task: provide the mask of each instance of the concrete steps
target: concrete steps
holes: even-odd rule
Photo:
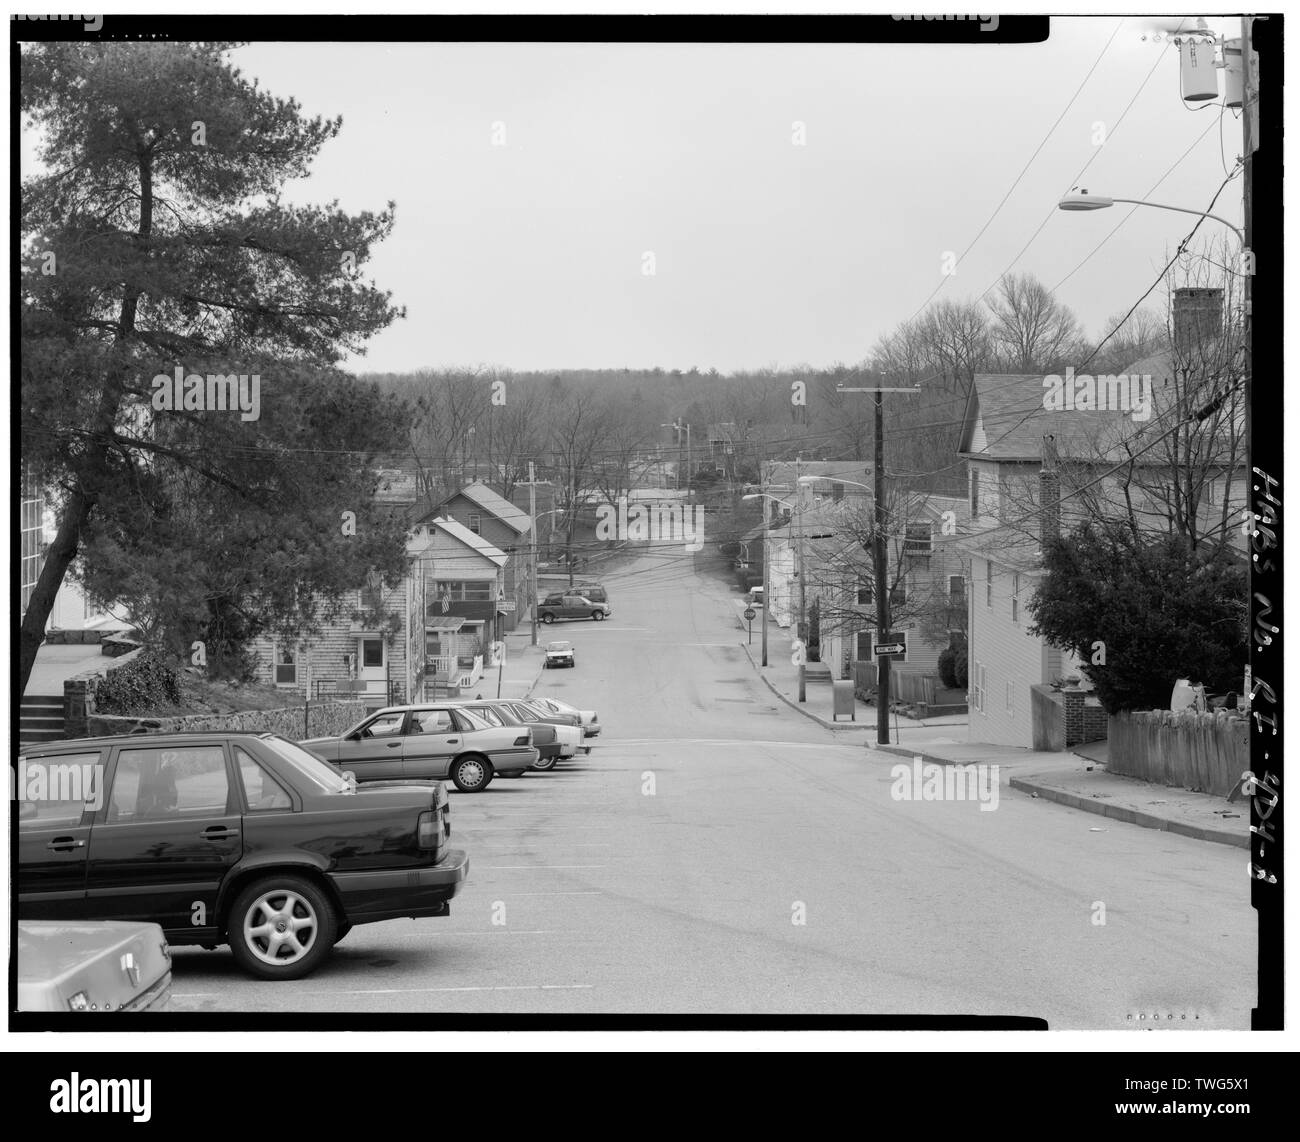
[[[19,743],[63,740],[66,735],[64,716],[64,700],[62,694],[52,695],[24,695],[20,708],[19,731]]]

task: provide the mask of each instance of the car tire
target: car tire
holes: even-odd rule
[[[260,877],[249,884],[236,896],[227,920],[228,938],[235,960],[245,972],[263,980],[292,980],[302,978],[318,967],[339,939],[339,922],[334,906],[323,889],[307,878],[289,872]],[[292,932],[297,951],[283,935],[288,931]],[[300,934],[310,933],[305,945]]]
[[[603,611],[593,611],[592,616],[593,620],[599,621],[603,621],[605,616]]]
[[[545,759],[540,758],[532,764],[532,769],[540,771],[548,771],[554,768],[557,763],[557,757],[553,756]]]
[[[481,792],[489,785],[494,775],[492,767],[488,759],[479,754],[467,754],[456,759],[452,764],[449,776],[459,790],[468,793]]]
[[[545,624],[550,624],[554,622],[555,616],[551,613],[544,613],[539,616],[541,621]]]

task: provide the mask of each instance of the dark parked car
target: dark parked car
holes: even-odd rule
[[[381,709],[337,737],[308,739],[299,744],[345,771],[353,771],[359,784],[382,780],[433,779],[449,778],[463,792],[479,792],[487,788],[495,775],[516,776],[526,772],[539,759],[528,728],[492,726],[464,710],[456,700]]]
[[[448,797],[442,783],[383,784],[359,788],[332,767],[285,738],[269,733],[197,733],[93,738],[28,745],[18,761],[19,847],[18,919],[144,921],[160,924],[170,945],[230,946],[237,962],[250,974],[267,979],[296,979],[311,972],[354,925],[398,918],[444,916],[468,873],[468,856],[449,847]]]
[[[597,602],[578,594],[566,593],[549,595],[539,604],[538,617],[544,623],[552,623],[558,619],[591,619],[599,621],[607,617],[613,612],[608,602]]]

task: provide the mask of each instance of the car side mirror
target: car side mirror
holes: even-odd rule
[[[344,771],[341,776],[346,783],[349,792],[356,792],[357,788],[357,782],[354,771]]]

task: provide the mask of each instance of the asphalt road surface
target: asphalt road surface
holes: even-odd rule
[[[1243,851],[1116,822],[1030,798],[1003,785],[995,812],[971,802],[894,801],[890,769],[901,760],[831,733],[782,703],[759,680],[740,646],[728,585],[694,573],[686,555],[645,555],[609,579],[612,619],[556,624],[550,631],[575,642],[577,667],[544,673],[538,690],[598,711],[604,729],[592,753],[549,773],[496,781],[481,795],[452,794],[453,843],[471,853],[470,877],[447,918],[393,921],[356,928],[313,976],[291,983],[256,982],[238,972],[228,950],[175,952],[174,1003],[179,1011],[723,1014],[768,1013],[796,1016],[924,1013],[1038,1016],[1065,1028],[1175,1027],[1248,1029],[1256,972],[1256,936]]]

